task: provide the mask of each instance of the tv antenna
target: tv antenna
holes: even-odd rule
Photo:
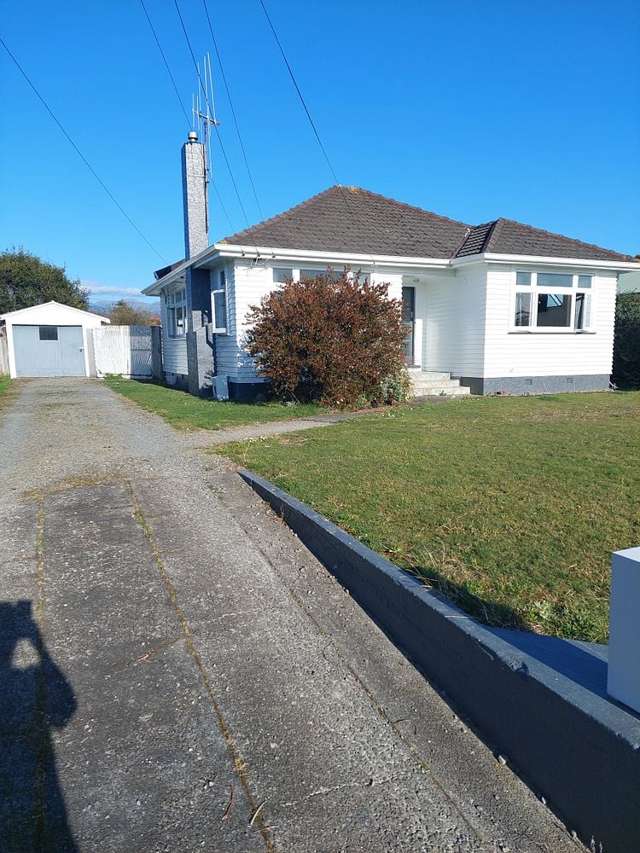
[[[203,58],[202,69],[202,74],[199,62],[196,67],[197,77],[197,88],[192,100],[192,129],[203,142],[203,172],[204,178],[206,227],[208,232],[209,223],[208,204],[208,186],[210,182],[212,169],[211,129],[221,125],[216,117],[213,79],[210,56],[208,51]],[[204,105],[201,101],[201,93],[204,98]]]

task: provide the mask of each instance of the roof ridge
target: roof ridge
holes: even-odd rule
[[[413,211],[417,211],[421,213],[425,213],[438,219],[444,222],[450,222],[457,225],[462,225],[469,228],[474,227],[462,221],[450,218],[418,206],[409,204],[389,196],[374,192],[361,187],[341,185],[337,185],[349,190],[355,190],[371,197],[381,199],[388,202],[392,202],[397,205]]]
[[[14,309],[11,311],[0,313],[1,318],[13,314],[18,313],[50,305],[54,305],[77,312],[92,315],[90,316],[104,317],[104,315],[99,314],[95,311],[92,311],[74,306],[51,299],[49,300],[20,308]]]
[[[496,221],[496,225],[500,222],[500,226],[504,223],[508,223],[516,225],[529,231],[541,233],[554,237],[560,237],[583,246],[621,256],[628,258],[632,257],[626,253],[617,252],[617,250],[605,247],[576,238],[565,235],[558,232],[554,232],[513,219],[506,217],[499,217]],[[497,229],[494,229],[491,234],[492,239]]]

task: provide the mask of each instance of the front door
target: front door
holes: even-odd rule
[[[404,344],[404,353],[405,363],[409,366],[414,366],[415,326],[415,287],[411,286],[402,286],[402,322],[406,332]]]

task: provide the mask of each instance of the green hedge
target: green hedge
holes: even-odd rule
[[[617,296],[614,348],[613,380],[620,388],[640,388],[640,293],[624,293]]]

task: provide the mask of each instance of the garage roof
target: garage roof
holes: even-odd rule
[[[106,323],[112,322],[108,318],[101,315],[51,300],[50,301],[20,309],[0,315],[0,320],[12,319],[18,315],[22,315],[35,310],[41,311],[51,306],[58,309],[62,309],[95,319],[100,319],[101,322]]]

